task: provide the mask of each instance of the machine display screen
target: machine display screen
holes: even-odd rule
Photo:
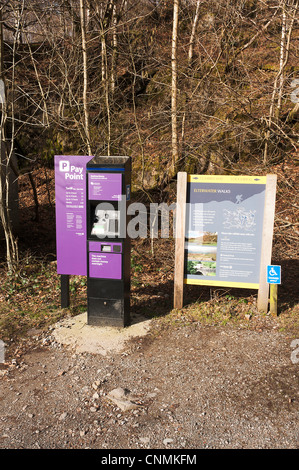
[[[112,249],[111,245],[102,245],[101,250],[103,252],[111,252],[111,247]]]

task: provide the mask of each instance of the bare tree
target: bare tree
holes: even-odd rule
[[[2,92],[1,101],[2,107],[1,111],[0,134],[0,216],[5,237],[6,245],[6,260],[9,271],[14,271],[18,264],[18,244],[13,232],[12,221],[10,209],[11,178],[14,138],[14,98],[12,93],[11,113],[12,123],[11,139],[9,143],[7,136],[7,122],[8,112],[6,90],[5,82],[4,65],[3,29],[2,10],[2,6],[0,9],[0,80],[2,84]],[[13,49],[13,61],[15,61],[15,49],[19,34],[16,34]],[[20,30],[20,23],[21,13],[16,26],[18,33]],[[14,86],[14,75],[12,82]]]
[[[115,3],[113,3],[112,24],[112,33],[113,37],[112,44],[112,49],[111,70],[111,93],[113,97],[115,89],[116,83],[116,75],[117,55],[118,51],[117,50],[118,46],[117,25],[117,7]]]
[[[188,54],[188,65],[190,66],[192,62],[193,58],[194,43],[195,39],[196,30],[198,22],[199,16],[199,10],[201,2],[201,0],[197,0],[196,7],[196,9],[192,25],[192,31],[191,31],[189,47]]]
[[[174,176],[179,157],[178,129],[177,104],[177,79],[178,81],[177,73],[178,75],[177,66],[177,54],[178,32],[179,6],[179,0],[174,0],[173,5],[173,18],[172,41],[172,46],[171,61],[172,71],[171,94],[171,116],[172,138],[172,159],[171,172]]]
[[[295,20],[298,8],[299,2],[298,0],[283,0],[281,5],[282,11],[281,39],[280,44],[280,57],[279,70],[275,78],[274,82],[268,119],[267,122],[267,129],[265,139],[265,143],[263,161],[266,165],[268,158],[268,150],[271,131],[273,124],[286,136],[280,128],[278,123],[280,114],[283,91],[284,83],[284,72],[289,59],[290,45],[294,22]],[[275,107],[275,102],[276,104],[276,110]]]
[[[80,9],[81,31],[82,44],[83,66],[83,105],[85,120],[85,131],[87,142],[88,155],[92,155],[91,146],[89,126],[89,108],[87,96],[88,90],[88,61],[87,57],[86,34],[86,13],[85,9],[84,0],[80,0]]]

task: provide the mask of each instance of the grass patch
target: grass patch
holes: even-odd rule
[[[265,314],[258,312],[256,304],[256,298],[252,297],[245,298],[235,298],[229,294],[221,298],[202,301],[196,301],[180,310],[174,309],[170,311],[166,316],[157,318],[157,327],[160,329],[171,327],[186,326],[196,323],[206,326],[226,326],[242,328],[260,331],[267,329],[272,329],[289,334],[294,338],[299,338],[299,309],[298,305],[283,312],[277,316],[269,313]]]
[[[169,252],[163,248],[164,258],[160,252],[155,258],[146,250],[140,250],[132,252],[131,301],[131,309],[132,313],[143,315],[149,318],[153,318],[158,328],[189,325],[196,323],[209,326],[233,326],[257,330],[265,328],[275,328],[279,331],[289,334],[294,338],[299,338],[299,305],[287,299],[280,306],[279,316],[264,315],[257,311],[256,302],[256,295],[246,297],[227,290],[217,293],[206,288],[203,294],[199,300],[195,291],[189,300],[190,303],[180,310],[173,310],[173,274],[170,262],[165,263],[165,253]],[[0,270],[0,339],[7,343],[24,336],[29,329],[35,329],[46,328],[66,316],[74,316],[87,310],[86,286],[87,280],[85,276],[70,276],[70,307],[66,309],[61,309],[60,300],[60,277],[56,271],[56,263],[37,258],[29,254],[23,257],[17,272],[13,274],[8,274],[5,265]]]
[[[67,315],[74,315],[86,310],[86,278],[78,276],[72,276],[70,279],[70,293],[71,303],[69,309],[61,309],[60,302],[60,277],[56,271],[56,263],[37,259],[30,255],[26,255],[15,273],[9,274],[4,266],[1,270],[0,274],[1,278],[0,289],[0,337],[3,341],[8,342],[26,334],[27,331],[32,328],[45,328]]]

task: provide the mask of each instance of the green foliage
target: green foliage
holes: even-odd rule
[[[187,263],[187,273],[190,274],[197,274],[197,269],[195,267],[196,264],[199,264],[196,262],[188,260]]]
[[[134,274],[140,273],[143,272],[143,267],[142,262],[138,256],[136,254],[132,253],[131,258],[131,267],[132,269]]]
[[[54,156],[57,155],[62,155],[64,152],[63,144],[62,144],[57,135],[56,137],[54,133],[52,135],[47,138],[41,146],[40,150],[39,150],[43,164],[44,164],[49,167],[53,167],[54,161]]]

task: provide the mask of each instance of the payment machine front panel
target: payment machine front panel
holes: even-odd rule
[[[126,235],[128,190],[130,186],[130,157],[96,157],[88,163],[87,170],[88,174],[87,183],[87,268],[88,272],[87,283],[88,313],[88,321],[89,325],[110,326],[127,326],[130,321],[129,317],[130,275],[130,253],[131,249],[130,241]]]

